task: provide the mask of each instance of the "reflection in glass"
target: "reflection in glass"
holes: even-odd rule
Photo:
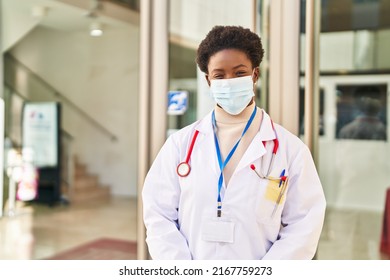
[[[337,138],[344,139],[381,140],[387,140],[386,129],[386,100],[386,86],[374,85],[367,85],[365,86],[341,86],[337,87],[338,93],[337,110],[338,114],[337,119]]]

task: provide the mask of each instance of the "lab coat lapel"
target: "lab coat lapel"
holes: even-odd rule
[[[198,141],[197,139],[197,143],[200,147],[201,152],[207,159],[207,161],[203,161],[205,165],[209,162],[211,163],[211,166],[215,174],[218,176],[220,175],[220,169],[217,158],[215,145],[214,140],[214,136],[212,124],[212,114],[211,112],[203,118],[195,127],[195,130],[197,130],[201,133]],[[206,169],[206,165],[201,167]]]
[[[275,133],[272,127],[272,122],[268,114],[262,109],[263,115],[263,119],[259,131],[254,138],[245,152],[238,165],[236,168],[235,172],[239,171],[239,170],[248,166],[256,160],[266,154],[266,150],[263,144],[263,141],[267,141],[272,140],[276,138]]]

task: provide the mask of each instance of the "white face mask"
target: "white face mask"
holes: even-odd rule
[[[251,100],[254,95],[253,88],[253,80],[251,75],[242,77],[229,79],[216,79],[210,81],[211,85],[210,86],[211,97],[213,97],[217,104],[218,104],[228,113],[232,115],[237,115],[243,111],[247,106]]]

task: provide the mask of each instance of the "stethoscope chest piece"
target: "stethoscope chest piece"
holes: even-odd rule
[[[185,177],[189,175],[191,169],[189,164],[186,162],[181,162],[177,167],[177,174],[181,177]]]
[[[180,163],[177,167],[177,172],[178,176],[183,177],[184,177],[188,176],[191,170],[189,163],[193,148],[197,137],[200,131],[196,130],[191,142],[190,147],[187,154],[186,159],[185,161]]]

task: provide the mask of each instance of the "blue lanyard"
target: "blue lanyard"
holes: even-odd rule
[[[214,137],[216,149],[218,161],[221,173],[220,174],[218,182],[218,189],[217,210],[217,217],[221,217],[222,202],[221,199],[221,190],[223,182],[223,171],[226,166],[230,160],[237,148],[241,140],[247,131],[253,121],[257,111],[256,105],[243,131],[241,136],[232,149],[229,153],[224,162],[222,159],[222,155],[221,154],[217,136],[216,133],[216,129],[215,111],[213,111],[212,116],[212,122],[214,134]]]

